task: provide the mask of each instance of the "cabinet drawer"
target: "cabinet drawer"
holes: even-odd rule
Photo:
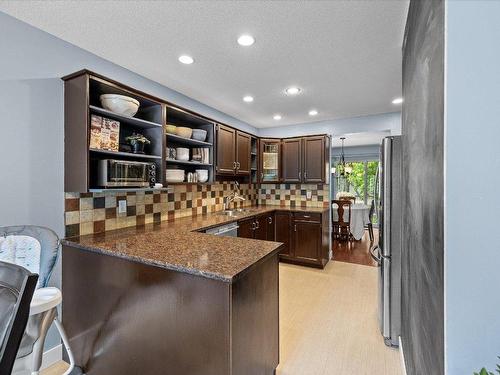
[[[294,212],[294,220],[304,221],[313,222],[321,222],[321,214],[319,213],[296,212],[295,214]]]

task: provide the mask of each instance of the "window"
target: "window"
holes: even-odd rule
[[[379,162],[372,160],[363,161],[349,162],[352,167],[352,172],[348,175],[346,177],[334,175],[332,179],[334,182],[334,197],[339,192],[348,192],[356,198],[356,203],[363,203],[370,206],[375,197],[376,191],[375,193],[377,171]],[[376,211],[372,220],[377,223]],[[335,162],[335,167],[339,163]]]

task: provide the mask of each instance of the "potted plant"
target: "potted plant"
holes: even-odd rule
[[[474,375],[495,375],[494,373],[489,371],[485,368],[484,367],[478,372],[474,372]],[[497,364],[496,372],[499,374],[500,374],[500,365]],[[500,355],[498,358],[500,359]]]
[[[136,133],[133,133],[132,135],[125,138],[125,139],[132,147],[132,149],[133,153],[138,154],[144,154],[144,148],[145,144],[149,144],[151,143],[149,139],[147,139],[144,135]]]

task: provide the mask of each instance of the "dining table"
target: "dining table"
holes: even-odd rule
[[[351,216],[350,231],[352,235],[355,240],[361,240],[364,234],[365,227],[370,221],[369,216],[370,206],[363,203],[355,203],[351,205]],[[332,207],[333,219],[334,221],[338,220],[338,205],[333,202]],[[346,207],[344,210],[344,222],[349,222],[349,212]]]

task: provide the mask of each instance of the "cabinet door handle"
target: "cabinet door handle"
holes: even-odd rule
[[[304,174],[304,179],[307,179],[307,171],[305,171]]]
[[[269,224],[272,224],[272,217],[269,217],[268,220]]]
[[[240,162],[237,162],[237,169],[240,169]]]
[[[298,225],[294,224],[294,229],[295,233],[297,230],[297,226]]]
[[[257,230],[260,226],[260,224],[258,220],[254,222],[256,223],[256,228]]]
[[[236,169],[236,165],[237,165],[235,161],[233,161],[233,169]]]
[[[261,179],[265,178],[264,177],[264,173],[262,171],[261,173]]]
[[[251,229],[254,230],[256,229],[256,223],[254,222],[252,222],[252,226]]]
[[[298,174],[298,178],[300,181],[301,177],[301,173],[299,170]]]

